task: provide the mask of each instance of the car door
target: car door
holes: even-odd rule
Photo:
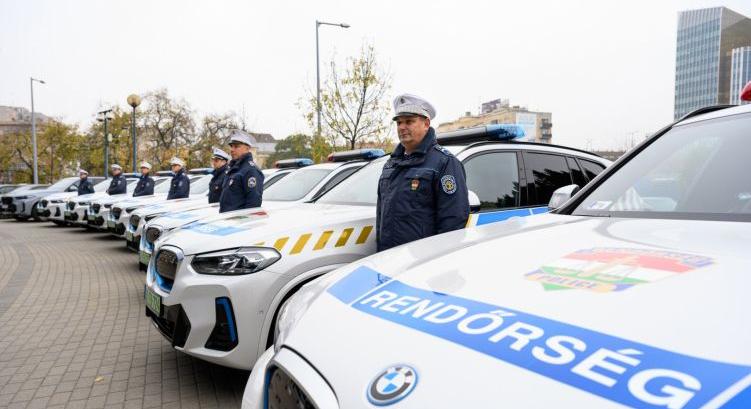
[[[525,151],[523,154],[525,171],[527,178],[528,204],[537,213],[543,213],[548,210],[547,206],[554,191],[559,188],[567,185],[585,183],[590,179],[586,174],[582,175],[578,166],[565,155],[548,152]]]

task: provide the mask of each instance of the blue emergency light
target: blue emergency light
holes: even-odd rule
[[[344,151],[334,152],[328,155],[328,162],[341,162],[353,160],[372,160],[380,157],[386,155],[383,149],[370,148],[368,149],[360,149]]]
[[[521,126],[513,124],[492,124],[458,130],[438,133],[436,137],[438,143],[443,145],[462,144],[486,141],[511,141],[517,139],[523,138],[525,134],[524,130]]]
[[[207,168],[196,168],[190,169],[187,173],[191,175],[203,175],[212,174],[214,170],[213,168]]]
[[[314,164],[313,160],[309,158],[294,158],[290,159],[285,159],[276,161],[274,167],[277,168],[298,168],[308,166]]]

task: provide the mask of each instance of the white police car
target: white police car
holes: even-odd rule
[[[64,206],[65,200],[78,196],[77,190],[78,186],[74,184],[75,189],[67,189],[62,192],[47,194],[42,197],[36,204],[37,208],[36,210],[37,218],[42,221],[52,221],[58,224],[62,224]],[[95,187],[105,180],[103,177],[96,177],[90,176],[88,179],[92,184]],[[55,219],[50,218],[56,213],[59,217]]]
[[[109,226],[108,222],[113,204],[125,200],[133,200],[133,193],[137,184],[137,178],[135,183],[126,185],[126,194],[111,195],[107,194],[90,201],[89,208],[87,212],[87,223],[88,227],[98,230],[107,230]],[[169,190],[170,177],[154,177],[155,191],[159,189],[165,192]],[[167,193],[160,193],[165,199]]]
[[[50,185],[38,184],[24,184],[26,185],[21,185],[7,191],[0,197],[0,218],[9,218],[14,217],[18,210],[18,206],[14,202],[17,200],[25,200],[25,195],[30,195],[36,192],[46,190]],[[24,199],[17,199],[22,196]]]
[[[107,183],[101,191],[95,187],[95,193],[77,196],[72,197],[66,200],[66,208],[63,213],[63,218],[71,224],[86,227],[89,225],[89,214],[92,210],[92,202],[104,198],[115,197],[124,198],[134,190],[138,179],[130,173],[126,178],[127,188],[127,193],[120,195],[110,195],[106,193],[111,177],[103,183]]]
[[[6,196],[12,198],[12,202],[11,206],[14,210],[13,216],[18,220],[27,220],[31,218],[36,221],[40,220],[39,208],[38,204],[44,196],[62,192],[76,192],[79,179],[78,177],[68,177],[59,180],[53,184],[42,189],[32,190],[17,193],[13,192]]]
[[[156,242],[146,280],[147,313],[161,332],[177,348],[191,355],[222,365],[249,369],[257,357],[270,344],[274,319],[280,304],[303,284],[325,273],[374,253],[376,249],[374,228],[378,180],[387,157],[377,159],[337,185],[313,203],[303,203],[286,209],[253,209],[223,214],[213,219],[203,219],[175,231]],[[520,127],[495,125],[439,135],[439,140],[464,163],[472,203],[481,211],[472,215],[469,223],[475,225],[486,224],[516,216],[525,216],[546,211],[546,205],[555,187],[567,185],[580,178],[583,185],[587,179],[579,164],[585,162],[602,169],[610,162],[586,152],[543,144],[509,142],[505,139],[523,134]]]
[[[256,363],[245,391],[243,408],[367,408],[398,403],[400,408],[488,407],[573,408],[739,408],[751,407],[751,333],[749,329],[751,244],[751,145],[748,141],[751,124],[751,104],[743,107],[702,110],[663,130],[623,157],[552,214],[453,232],[401,246],[347,266],[302,288],[283,308],[278,322],[276,342]]]
[[[329,162],[310,166],[309,159],[291,159],[277,161],[275,165],[282,169],[272,174],[274,175],[292,166],[300,166],[301,160],[305,167],[277,184],[274,178],[270,187],[264,179],[263,207],[267,209],[288,207],[315,199],[354,173],[369,161],[385,155],[382,149],[361,149],[357,150],[337,152],[329,155]],[[133,237],[139,239],[139,265],[144,271],[151,254],[154,243],[163,233],[183,225],[205,218],[219,215],[219,204],[211,204],[184,211],[189,209],[167,209],[160,207],[145,209],[134,215],[129,227]],[[225,213],[228,217],[232,217],[233,213]]]

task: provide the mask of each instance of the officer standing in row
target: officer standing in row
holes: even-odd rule
[[[112,179],[109,187],[106,192],[110,195],[114,195],[125,194],[127,191],[127,182],[125,178],[122,174],[122,170],[121,166],[117,164],[111,165]]]
[[[215,203],[219,202],[221,196],[223,183],[226,175],[227,163],[231,156],[219,148],[214,148],[212,158],[213,175],[209,185],[208,203]]]
[[[468,192],[463,164],[447,150],[436,143],[435,130],[429,125],[437,112],[430,103],[414,95],[404,94],[394,100],[395,121],[400,142],[385,165],[379,181],[376,223],[377,250],[381,251],[416,240],[465,227],[469,214]]]
[[[190,191],[190,181],[184,171],[185,162],[179,158],[173,157],[170,162],[172,172],[174,173],[171,183],[170,189],[168,193],[167,200],[175,199],[188,198]]]
[[[93,184],[88,179],[88,171],[81,169],[79,171],[79,176],[80,180],[77,189],[77,193],[80,197],[80,195],[90,194],[94,193]]]
[[[140,167],[141,175],[133,193],[133,197],[145,196],[154,194],[154,187],[155,183],[153,179],[150,175],[151,164],[147,162],[141,162]]]
[[[249,135],[236,129],[231,136],[229,144],[232,160],[229,164],[222,188],[220,200],[220,213],[234,210],[259,207],[262,203],[262,197],[264,177],[253,161],[251,150],[251,140]]]

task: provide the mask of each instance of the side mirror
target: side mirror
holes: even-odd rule
[[[470,212],[475,213],[473,212],[478,212],[481,208],[481,203],[479,198],[472,190],[468,191],[468,199],[470,207]]]
[[[554,192],[549,202],[548,206],[550,210],[553,210],[559,208],[572,197],[580,190],[579,186],[575,184],[571,184],[557,189]]]

